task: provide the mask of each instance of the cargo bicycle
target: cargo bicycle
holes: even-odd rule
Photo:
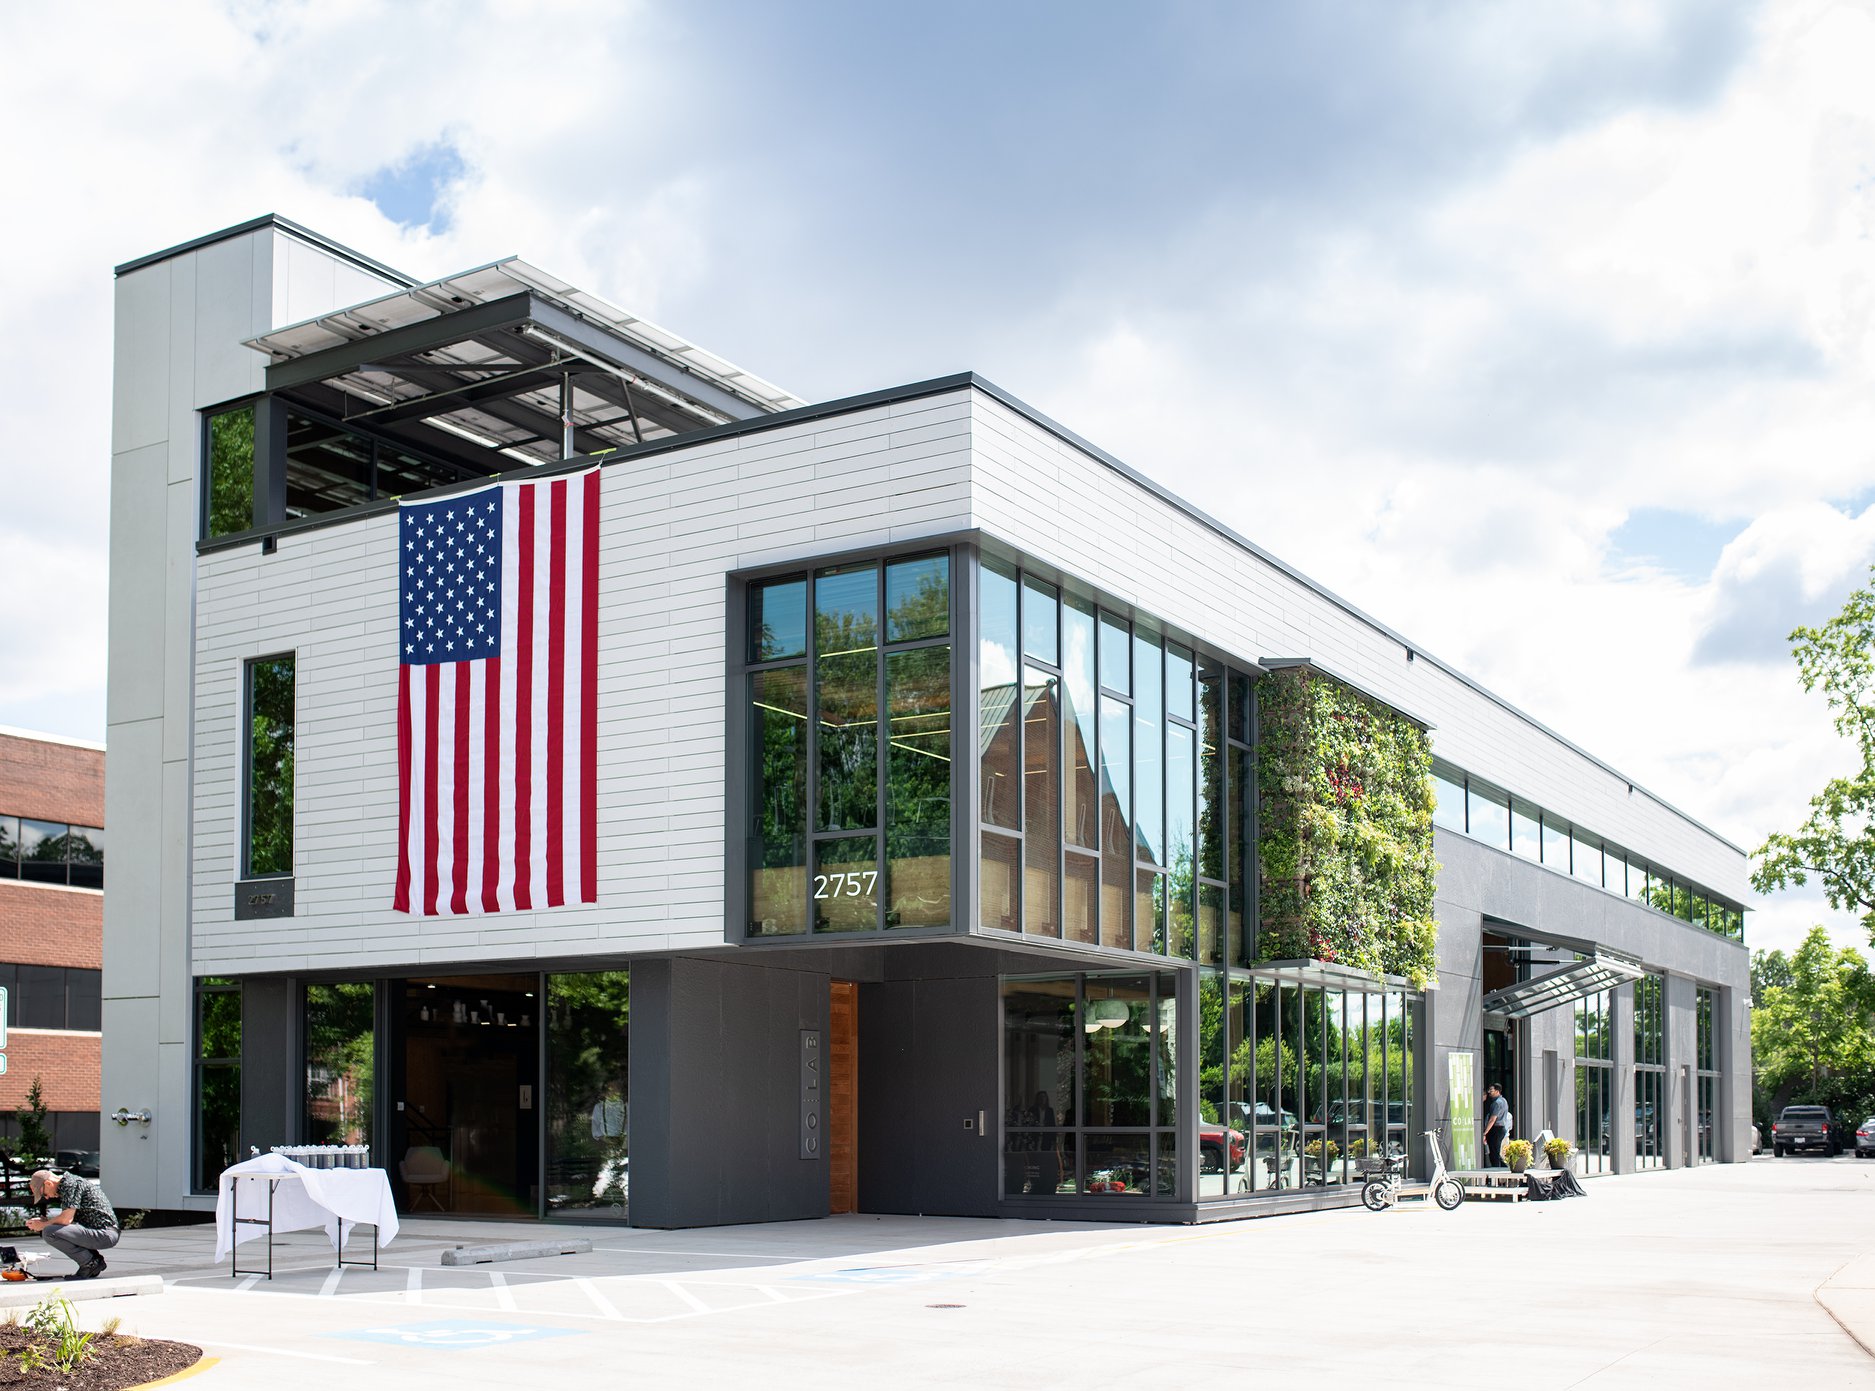
[[[1402,1202],[1422,1202],[1429,1199],[1444,1211],[1455,1210],[1465,1199],[1464,1185],[1446,1170],[1436,1131],[1429,1130],[1425,1132],[1432,1161],[1432,1173],[1425,1182],[1408,1182],[1405,1172],[1408,1160],[1404,1156],[1366,1161],[1364,1170],[1368,1175],[1361,1191],[1362,1202],[1371,1211],[1382,1212]]]

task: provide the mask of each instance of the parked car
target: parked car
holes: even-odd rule
[[[1234,1128],[1227,1129],[1219,1124],[1201,1123],[1199,1127],[1200,1173],[1216,1173],[1225,1171],[1225,1155],[1227,1142],[1231,1173],[1241,1171],[1246,1151],[1245,1136]]]
[[[85,1150],[59,1150],[55,1158],[56,1168],[80,1177],[96,1179],[99,1175],[100,1152]]]
[[[1857,1129],[1855,1137],[1855,1154],[1857,1158],[1875,1157],[1875,1117],[1866,1118]]]
[[[1775,1158],[1798,1152],[1822,1153],[1832,1157],[1842,1150],[1842,1129],[1827,1106],[1799,1105],[1784,1107],[1773,1127],[1773,1149]]]

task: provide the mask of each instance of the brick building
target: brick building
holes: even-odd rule
[[[0,1134],[12,1139],[18,1128],[15,1116],[36,1077],[40,1082],[56,1149],[95,1151],[99,1146],[101,947],[103,908],[103,745],[0,729],[0,985],[8,989],[6,1071],[0,1078]]]

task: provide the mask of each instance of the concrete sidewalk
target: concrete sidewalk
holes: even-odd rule
[[[867,1387],[1186,1388],[1226,1375],[1321,1377],[1334,1386],[1445,1387],[1486,1376],[1526,1388],[1755,1387],[1770,1381],[1875,1386],[1875,1363],[1855,1339],[1875,1343],[1875,1162],[1788,1160],[1589,1181],[1586,1201],[1374,1213],[1354,1210],[1191,1228],[867,1217],[681,1232],[589,1227],[591,1254],[468,1268],[441,1267],[444,1248],[538,1231],[526,1225],[416,1221],[384,1253],[383,1270],[337,1269],[318,1233],[283,1239],[277,1280],[231,1279],[212,1257],[212,1228],[132,1233],[111,1257],[113,1273],[158,1272],[170,1282],[164,1296],[85,1307],[88,1322],[117,1314],[130,1332],[199,1342],[223,1362],[201,1378],[202,1391],[337,1375],[351,1388],[619,1381],[655,1386]]]

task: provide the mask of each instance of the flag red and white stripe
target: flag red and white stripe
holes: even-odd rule
[[[596,469],[535,482],[507,482],[437,502],[409,502],[400,507],[400,608],[398,724],[400,832],[394,908],[421,916],[491,913],[596,902],[596,712],[598,521],[601,471]]]

